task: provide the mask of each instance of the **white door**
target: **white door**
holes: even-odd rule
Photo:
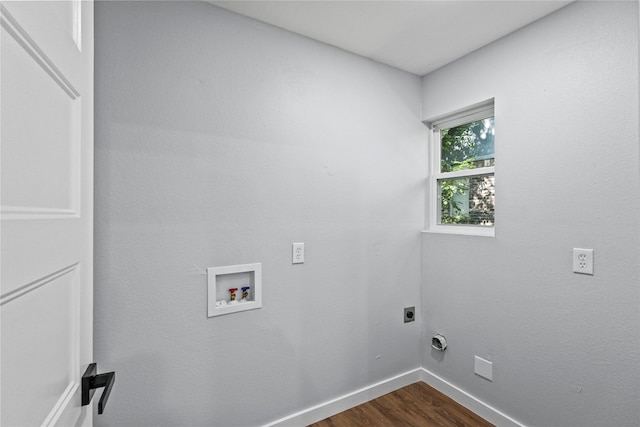
[[[93,123],[93,4],[85,0],[70,1],[1,1],[0,6],[1,27],[0,76],[0,238],[1,242],[0,309],[1,344],[0,399],[0,419],[2,427],[52,425],[68,426],[92,424],[91,406],[81,406],[80,378],[92,358],[93,300],[92,287]]]

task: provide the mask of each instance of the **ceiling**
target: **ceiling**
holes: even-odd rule
[[[235,0],[220,1],[208,0],[213,4],[229,10],[372,59],[417,75],[424,75],[520,28],[574,1],[534,0],[502,0],[498,1],[480,0],[415,0],[411,1],[397,0],[372,1],[366,0],[333,0],[329,1],[307,0],[263,0],[259,1]]]

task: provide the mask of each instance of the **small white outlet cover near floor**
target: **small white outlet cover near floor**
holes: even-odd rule
[[[474,370],[475,374],[476,374],[488,380],[492,381],[492,362],[479,357],[475,356]]]

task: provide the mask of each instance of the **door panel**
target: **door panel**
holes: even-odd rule
[[[79,124],[69,119],[78,117],[78,113],[74,111],[80,101],[62,89],[52,77],[29,54],[15,39],[3,30],[1,75],[3,82],[2,95],[10,104],[3,103],[3,147],[1,163],[2,171],[2,197],[6,207],[63,209],[70,210],[77,206],[78,173],[73,173],[76,167],[79,148]]]
[[[79,283],[77,265],[52,277],[36,283],[29,291],[7,304],[2,309],[3,384],[18,384],[9,390],[3,389],[3,425],[14,426],[26,425],[31,426],[41,425],[61,398],[76,391],[77,385],[75,367],[78,358],[79,302]],[[34,401],[42,403],[25,412],[9,410]]]
[[[0,421],[2,425],[92,425],[91,406],[80,407],[80,377],[92,359],[92,301],[93,109],[93,3],[86,1],[9,1],[0,3],[1,30],[0,39],[0,125],[0,251],[0,322],[1,332]]]

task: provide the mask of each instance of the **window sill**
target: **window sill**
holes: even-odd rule
[[[491,237],[495,237],[495,227],[482,227],[474,226],[454,225],[450,226],[444,225],[438,225],[421,231],[422,233],[426,233],[461,235],[476,236]]]

